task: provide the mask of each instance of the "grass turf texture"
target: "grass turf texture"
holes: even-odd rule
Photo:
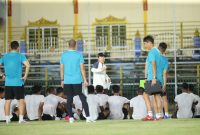
[[[37,121],[21,124],[16,123],[18,122],[13,122],[8,125],[7,125],[3,122],[0,123],[0,135],[132,135],[130,134],[139,135],[199,135],[200,131],[200,119],[168,119],[170,120],[150,121],[145,121],[123,120],[110,120],[98,121],[95,123],[87,123],[84,121],[79,121],[71,124],[66,121]]]

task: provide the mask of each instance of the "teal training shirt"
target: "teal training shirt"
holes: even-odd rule
[[[64,66],[64,84],[79,84],[83,82],[80,66],[81,64],[85,64],[84,63],[83,55],[79,52],[75,50],[71,50],[64,52],[61,56],[60,60],[60,64],[63,64]]]
[[[156,71],[158,70],[157,68],[159,68],[157,65],[160,65],[160,61],[161,57],[160,55],[161,55],[159,50],[158,49],[154,47],[155,48],[152,48],[149,52],[146,60],[147,64],[147,80],[152,80],[153,78],[153,77],[152,62],[155,61],[156,62]],[[158,76],[157,73],[157,71],[156,74],[156,78]]]
[[[156,65],[158,66],[157,69],[157,80],[159,80],[163,86],[163,72],[168,70],[168,60],[165,56],[161,55],[161,58],[160,65]]]
[[[22,79],[22,73],[23,63],[27,60],[25,56],[17,52],[11,52],[6,54],[1,58],[0,63],[4,66],[5,74],[5,86],[22,86],[24,83]]]

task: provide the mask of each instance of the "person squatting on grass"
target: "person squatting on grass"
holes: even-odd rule
[[[39,120],[40,118],[39,111],[39,107],[42,103],[42,100],[43,102],[45,97],[42,94],[41,96],[41,92],[42,86],[38,85],[34,85],[31,89],[32,90],[32,94],[30,95],[26,95],[25,98],[26,110],[28,119],[31,120]]]
[[[128,111],[127,103],[128,104],[129,104],[129,100],[126,98],[122,96],[120,96],[120,87],[117,85],[113,85],[112,88],[113,96],[111,96],[108,98],[108,102],[109,106],[110,114],[108,118],[111,119],[116,119],[120,120],[121,118],[121,120],[127,117],[129,109]],[[125,115],[124,115],[123,111],[122,111],[125,106],[127,108],[123,110],[126,110],[127,114]]]
[[[56,91],[54,87],[50,87],[48,88],[47,89],[47,93],[48,95],[43,99],[44,100],[40,102],[42,102],[39,109],[40,110],[39,113],[40,118],[38,119],[42,120],[40,119],[45,120],[53,120],[57,119],[57,114],[56,110],[60,102],[60,104],[64,104],[68,101],[67,100],[63,98],[56,95]]]
[[[197,105],[198,101],[192,94],[188,93],[188,85],[187,83],[183,83],[182,86],[182,93],[176,96],[174,100],[176,104],[177,112],[177,118],[192,118],[193,116],[192,107],[196,105]]]
[[[140,120],[146,116],[147,114],[147,110],[145,102],[143,96],[144,88],[140,87],[137,89],[137,95],[139,95],[135,97],[130,100],[130,108],[129,112],[130,111],[129,115],[132,116],[133,119],[136,120]]]

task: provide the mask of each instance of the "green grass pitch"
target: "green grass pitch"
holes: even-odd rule
[[[7,125],[3,122],[0,122],[0,135],[199,135],[200,133],[200,119],[168,119],[170,120],[151,121],[147,121],[125,120],[110,120],[98,121],[95,123],[87,123],[84,121],[78,121],[76,122],[71,124],[66,121],[62,120],[63,121],[37,121],[21,124],[16,123],[18,122],[13,122]]]

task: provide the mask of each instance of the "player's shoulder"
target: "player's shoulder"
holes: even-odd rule
[[[168,61],[168,58],[166,56],[162,55],[161,54],[162,59],[166,61]]]
[[[30,98],[31,95],[26,95],[25,98],[25,100]]]
[[[107,99],[110,101],[112,101],[115,97],[116,96],[111,96]]]
[[[69,51],[65,51],[61,53],[61,56],[67,54],[68,52]]]
[[[130,102],[134,102],[136,98],[137,97],[132,97],[134,98],[130,99]]]

